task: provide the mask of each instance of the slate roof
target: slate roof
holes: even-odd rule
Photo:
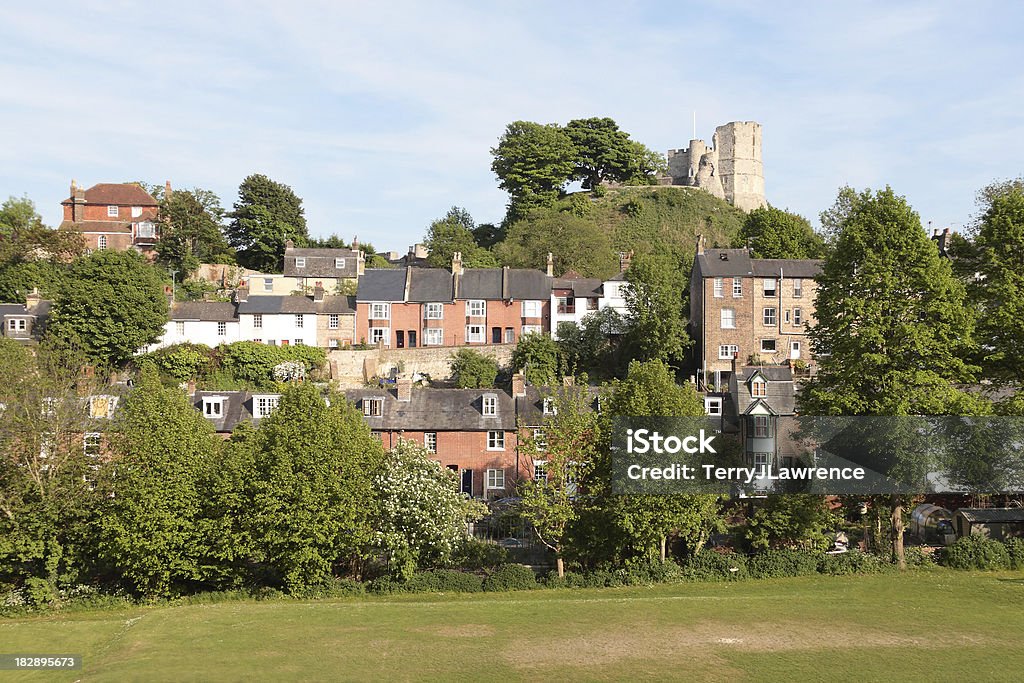
[[[460,277],[455,298],[459,300],[479,299],[490,300],[502,299],[502,269],[488,268],[490,269],[465,269]]]
[[[260,420],[253,417],[252,393],[247,391],[197,391],[191,398],[193,406],[200,414],[204,414],[203,409],[203,399],[207,397],[220,396],[226,399],[223,414],[217,419],[207,418],[214,427],[216,431],[224,433],[233,431],[242,422],[250,421],[257,426]]]
[[[742,415],[758,400],[763,401],[777,415],[794,415],[796,411],[796,391],[791,368],[784,366],[746,366],[738,369],[737,373],[730,373],[729,384],[730,392],[737,414]],[[752,398],[748,381],[756,373],[760,373],[767,381],[767,396],[763,398]]]
[[[455,299],[461,300],[478,299],[493,300],[546,300],[550,297],[552,281],[544,272],[532,269],[493,268],[495,269],[465,269],[460,277]]]
[[[453,286],[453,278],[451,273],[445,269],[435,268],[414,268],[411,271],[410,291],[408,301],[413,302],[452,302]]]
[[[355,296],[327,295],[321,302],[317,303],[317,309],[320,314],[355,314]]]
[[[238,314],[289,314],[308,313],[313,314],[317,313],[317,306],[309,297],[300,295],[261,295],[248,298],[244,301],[238,302]]]
[[[555,278],[552,282],[552,289],[571,289],[575,298],[589,298],[600,297],[602,294],[602,280],[594,278]]]
[[[356,296],[357,302],[395,302],[404,300],[406,274],[404,269],[366,269],[364,273],[359,280]]]
[[[354,278],[358,276],[358,251],[345,249],[286,248],[284,258],[284,276],[314,278],[318,277],[327,278]],[[305,266],[299,269],[294,261],[296,257],[305,258]],[[344,258],[344,268],[335,268],[335,258]]]
[[[964,516],[969,521],[976,523],[1024,523],[1024,509],[1020,508],[985,508],[981,509],[973,508],[960,508],[955,512]]]
[[[779,277],[783,275],[787,277],[803,277],[812,278],[820,273],[822,261],[809,259],[752,259],[747,249],[715,249],[706,249],[705,254],[700,254],[696,258],[699,271],[703,277]]]
[[[87,204],[117,205],[128,206],[158,206],[158,202],[141,187],[134,183],[99,183],[85,190],[84,195]],[[72,198],[68,197],[62,204],[72,203]]]
[[[589,393],[588,402],[591,408],[596,410],[600,389],[592,386],[580,387],[557,387],[553,389],[546,387],[536,387],[528,384],[525,388],[525,396],[519,396],[515,398],[517,413],[520,419],[520,423],[525,426],[538,426],[543,424],[545,417],[543,410],[544,397],[558,396],[567,391],[582,389]]]
[[[194,302],[178,302],[174,304],[170,313],[170,320],[177,321],[191,320],[224,322],[237,321],[238,317],[235,304],[231,302],[212,302],[196,301]]]
[[[59,229],[69,229],[85,233],[94,232],[121,233],[130,234],[132,231],[132,222],[128,221],[114,221],[86,220],[77,222],[65,220],[60,224]]]
[[[411,400],[407,402],[398,401],[394,392],[383,389],[351,389],[343,391],[346,398],[355,403],[358,410],[363,411],[362,401],[367,398],[380,397],[384,399],[381,417],[363,416],[371,429],[385,431],[482,431],[495,430],[512,431],[516,429],[515,403],[506,392],[496,389],[442,389],[414,387],[411,392]],[[485,394],[497,396],[497,415],[492,417],[482,415],[482,399]]]

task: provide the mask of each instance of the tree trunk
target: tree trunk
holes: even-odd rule
[[[564,578],[564,561],[561,555],[556,556],[556,560],[557,574],[559,578]]]
[[[892,501],[891,514],[892,552],[893,558],[898,567],[901,571],[906,569],[906,562],[903,537],[904,537],[903,504],[901,498],[895,497]]]
[[[660,559],[662,564],[666,563],[667,555],[667,537],[662,536],[660,540]]]

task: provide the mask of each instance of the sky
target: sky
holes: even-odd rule
[[[48,224],[57,225],[72,178],[80,185],[137,180],[214,190],[230,210],[242,178],[257,172],[289,185],[302,198],[311,235],[357,237],[381,250],[405,251],[452,205],[464,206],[478,222],[500,222],[507,198],[490,169],[491,152],[507,124],[518,119],[549,123],[591,116],[610,116],[635,139],[660,152],[689,145],[696,113],[697,137],[709,141],[716,125],[741,119],[761,122],[767,200],[813,219],[833,203],[838,187],[879,188],[887,184],[907,198],[926,224],[963,230],[977,213],[975,193],[990,182],[1024,175],[1024,4],[988,2],[522,2],[508,3],[440,2],[90,2],[11,3],[0,26],[0,197],[28,195]]]

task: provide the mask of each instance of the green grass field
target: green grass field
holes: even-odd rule
[[[314,601],[231,602],[87,612],[0,621],[0,652],[83,654],[82,672],[0,672],[0,680],[160,681],[165,680],[634,680],[639,679],[797,681],[1020,681],[1024,675],[1024,573],[974,574],[939,570],[901,575],[809,578],[596,590],[567,590],[465,595],[430,595]]]

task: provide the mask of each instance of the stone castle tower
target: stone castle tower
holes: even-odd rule
[[[745,211],[766,206],[761,143],[761,124],[748,120],[747,122],[732,122],[716,127],[710,148],[702,139],[691,140],[688,149],[668,151],[668,173],[674,185],[698,187]]]

